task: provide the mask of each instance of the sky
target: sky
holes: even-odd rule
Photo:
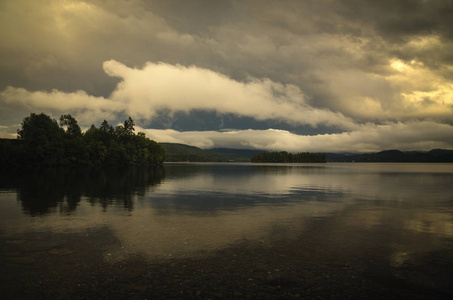
[[[0,0],[0,138],[14,138],[24,118],[30,114],[43,112],[57,119],[63,114],[72,114],[84,130],[105,120],[116,126],[130,116],[136,122],[136,130],[159,142],[183,143],[203,148],[225,147],[300,152],[372,152],[390,149],[410,150],[453,149],[453,0],[258,0],[91,0]]]

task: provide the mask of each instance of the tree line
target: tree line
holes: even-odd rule
[[[0,163],[4,165],[74,165],[97,164],[132,165],[158,165],[163,163],[165,152],[162,146],[146,137],[145,133],[141,132],[135,133],[135,123],[131,117],[125,120],[123,124],[114,127],[104,120],[98,129],[94,124],[85,132],[82,131],[76,119],[69,114],[62,115],[58,121],[43,113],[38,114],[34,113],[24,118],[18,133],[17,140],[2,140],[0,144]]]
[[[326,163],[326,155],[321,153],[315,153],[303,152],[294,154],[283,151],[278,152],[264,152],[256,154],[251,158],[251,162],[256,163]]]

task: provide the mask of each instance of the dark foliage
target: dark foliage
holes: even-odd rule
[[[21,128],[18,132],[18,141],[2,140],[0,144],[1,157],[0,164],[5,165],[25,166],[32,165],[78,165],[95,164],[134,165],[158,165],[163,163],[165,153],[163,147],[148,138],[141,132],[135,135],[134,130],[135,122],[129,117],[123,124],[114,128],[105,120],[98,129],[94,124],[83,134],[76,119],[69,115],[61,115],[59,124],[44,113],[38,114],[33,113],[29,116],[24,118]]]
[[[263,152],[255,155],[251,158],[251,162],[258,163],[326,163],[326,158],[325,154],[317,153],[313,153],[305,152],[293,154],[285,151],[279,152]]]

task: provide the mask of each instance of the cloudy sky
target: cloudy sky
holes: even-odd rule
[[[136,121],[137,129],[159,142],[179,142],[205,148],[219,147],[250,148],[294,151],[377,151],[385,149],[424,150],[435,148],[453,149],[453,0],[447,0],[268,0],[86,0],[0,0],[0,137],[14,137],[24,117],[33,112],[44,112],[57,119],[62,114],[72,114],[83,128],[99,124],[105,119],[115,125],[130,116]]]

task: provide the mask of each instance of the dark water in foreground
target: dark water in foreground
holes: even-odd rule
[[[314,165],[184,164],[170,164],[161,169],[46,169],[1,174],[0,182],[0,286],[3,299],[216,299],[229,298],[274,299],[311,298],[448,299],[453,297],[453,164],[329,164]]]

